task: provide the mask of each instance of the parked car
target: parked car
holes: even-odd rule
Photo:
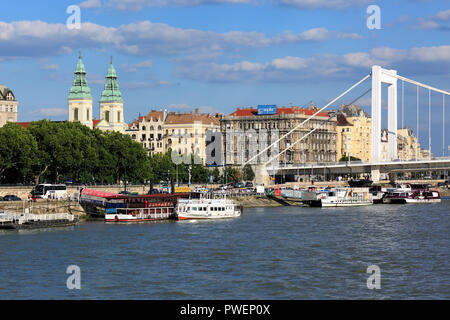
[[[148,193],[149,195],[154,194],[159,194],[160,193],[158,189],[151,189]]]
[[[3,200],[6,201],[21,201],[22,199],[14,195],[7,195],[3,197]]]
[[[239,182],[235,184],[235,188],[241,188],[245,187],[245,184],[243,182]]]

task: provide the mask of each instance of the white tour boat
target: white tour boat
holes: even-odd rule
[[[373,204],[372,194],[369,192],[369,188],[337,188],[325,194],[323,193],[321,196],[321,206],[324,207],[362,206],[371,205]]]
[[[200,199],[178,199],[177,205],[175,210],[178,220],[205,219],[219,219],[240,217],[242,211],[242,207],[233,201],[226,198],[226,196],[214,199],[202,196]]]

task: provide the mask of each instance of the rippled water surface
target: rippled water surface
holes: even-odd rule
[[[357,208],[313,208],[293,207],[245,209],[242,217],[232,220],[189,222],[164,222],[145,224],[112,225],[99,222],[83,223],[75,227],[29,231],[0,231],[0,299],[341,299],[417,299],[450,299],[450,201],[444,201],[440,204],[418,205],[379,205]],[[68,265],[78,265],[81,270],[81,290],[68,290],[66,285]],[[375,264],[381,268],[381,290],[367,290],[367,267]]]

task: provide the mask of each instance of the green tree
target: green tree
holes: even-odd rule
[[[38,146],[36,141],[32,135],[24,128],[14,123],[8,123],[0,129],[0,178],[3,183],[7,183],[28,182],[33,176],[33,168],[37,163],[37,158]]]
[[[246,181],[253,181],[255,177],[255,175],[250,164],[246,164],[243,169],[243,179]]]
[[[349,160],[348,156],[345,155],[340,158],[342,159],[339,159],[339,162],[345,162],[349,161]],[[361,161],[361,159],[351,156],[350,157],[350,161]]]

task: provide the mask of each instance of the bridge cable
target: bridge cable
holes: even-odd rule
[[[255,159],[268,150],[273,146],[286,137],[303,125],[322,111],[327,108],[349,92],[359,85],[371,76],[371,73],[370,73],[364,77],[340,95],[334,99],[322,108],[309,117],[304,121],[296,126],[290,131],[261,151],[250,159],[246,161],[243,165],[244,166],[248,164]]]
[[[335,114],[324,121],[318,126],[296,141],[288,148],[287,148],[280,152],[265,163],[265,165],[266,165],[284,153],[293,146],[304,139],[317,130],[325,124],[329,122],[330,120],[338,115],[337,111]],[[372,90],[372,88],[370,88],[367,90],[361,95],[348,104],[343,107],[346,107],[352,105]]]

